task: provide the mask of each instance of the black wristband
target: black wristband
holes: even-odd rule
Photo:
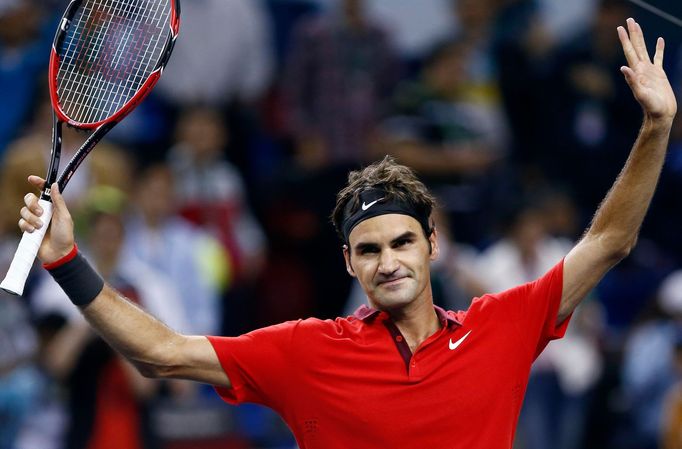
[[[47,270],[75,305],[81,307],[87,306],[97,297],[104,287],[104,282],[100,275],[96,272],[82,255],[79,252],[73,259],[57,267]]]

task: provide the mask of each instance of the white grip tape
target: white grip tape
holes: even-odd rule
[[[5,279],[0,284],[0,288],[9,293],[16,295],[22,295],[27,277],[32,267],[41,244],[48,228],[52,215],[52,203],[46,200],[40,199],[39,204],[44,211],[40,218],[43,224],[41,228],[36,230],[32,233],[24,232]]]

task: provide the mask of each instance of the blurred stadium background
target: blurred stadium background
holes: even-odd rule
[[[466,309],[471,297],[534,279],[561,258],[579,236],[623,164],[639,128],[641,113],[618,69],[624,62],[615,28],[631,15],[642,24],[650,47],[660,34],[667,40],[665,68],[682,102],[682,29],[624,0],[184,0],[181,33],[177,49],[157,90],[101,144],[71,182],[66,193],[82,247],[108,281],[175,328],[188,333],[236,335],[264,325],[309,316],[328,318],[349,313],[365,299],[346,273],[328,216],[348,170],[390,154],[416,169],[439,197],[438,225],[445,250],[433,273],[436,301],[447,308]],[[575,315],[566,339],[551,344],[535,365],[519,425],[516,449],[682,449],[682,120],[676,120],[667,162],[636,251],[609,273]],[[94,336],[51,280],[36,268],[23,299],[0,295],[0,449],[120,448],[199,449],[295,448],[295,442],[277,416],[258,406],[227,407],[208,386],[144,380]],[[0,0],[0,271],[5,273],[18,239],[16,224],[29,173],[44,174],[49,145],[50,109],[46,93],[46,68],[53,31],[66,2],[59,0]],[[682,18],[682,3],[676,0],[652,0],[652,5]],[[65,132],[65,152],[78,146],[84,136]]]

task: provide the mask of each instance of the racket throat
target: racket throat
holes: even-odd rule
[[[40,198],[47,201],[51,201],[51,186],[57,179],[60,162],[62,145],[62,123],[54,111],[53,112],[53,121],[51,141],[52,147],[50,161],[46,177],[46,181]]]

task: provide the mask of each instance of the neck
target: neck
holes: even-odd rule
[[[423,342],[440,329],[441,326],[434,308],[433,301],[430,296],[428,299],[410,304],[408,307],[395,311],[389,311],[390,316],[407,342],[410,348],[413,353]]]

